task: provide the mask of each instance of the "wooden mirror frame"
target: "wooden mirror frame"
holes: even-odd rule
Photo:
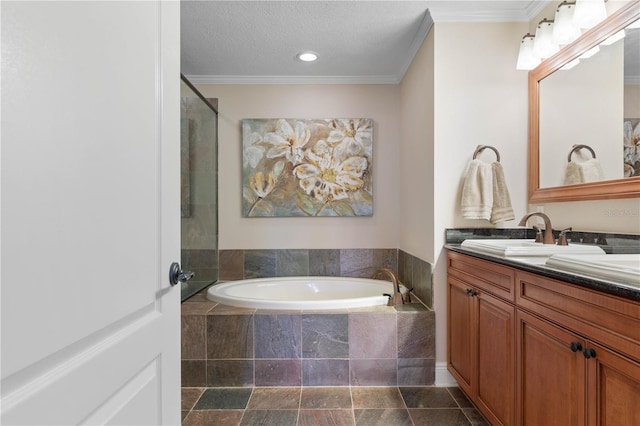
[[[640,1],[634,0],[614,13],[598,25],[587,31],[577,40],[561,49],[558,53],[542,62],[539,66],[529,72],[529,160],[528,187],[529,203],[573,201],[640,197],[640,177],[633,177],[587,183],[546,188],[540,188],[539,180],[540,174],[539,143],[539,106],[539,82],[587,50],[595,46],[636,20],[640,18]]]

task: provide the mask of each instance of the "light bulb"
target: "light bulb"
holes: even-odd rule
[[[580,28],[590,28],[602,21],[607,17],[606,8],[603,0],[576,0],[576,9],[574,15],[574,25]]]
[[[553,26],[554,22],[545,18],[538,25],[536,31],[534,42],[534,53],[541,58],[549,58],[559,51],[559,46],[553,42]]]
[[[573,18],[575,10],[575,3],[565,2],[564,2],[559,5],[555,15],[553,29],[553,43],[560,45],[564,45],[569,44],[577,39],[581,34],[580,28],[574,25]]]
[[[589,58],[599,52],[599,46],[596,46],[586,51],[581,55],[578,57],[581,59],[585,59]]]
[[[567,63],[559,69],[562,70],[568,70],[578,65],[580,62],[579,58],[577,58]]]
[[[306,52],[302,52],[297,55],[297,58],[302,61],[307,62],[311,62],[317,60],[318,56],[313,52],[308,51]]]
[[[539,57],[534,54],[533,46],[534,44],[534,36],[530,34],[526,34],[523,38],[521,42],[519,53],[516,66],[516,70],[530,70],[534,68],[539,65],[541,61]]]
[[[619,40],[623,39],[625,36],[625,31],[624,29],[619,31],[602,42],[601,41],[601,45],[610,45],[614,43]]]

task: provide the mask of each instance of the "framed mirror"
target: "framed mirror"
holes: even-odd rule
[[[635,175],[635,159],[640,160],[640,140],[624,141],[630,128],[632,138],[636,126],[640,137],[640,53],[640,2],[632,1],[622,7],[596,26],[582,34],[577,40],[561,49],[557,54],[547,59],[529,73],[529,162],[528,187],[530,203],[640,197],[640,174]],[[625,74],[635,73],[635,77],[626,77],[634,87],[625,87]],[[615,41],[613,36],[626,29],[625,37]],[[575,179],[574,167],[578,168],[581,179]],[[632,105],[631,111],[625,111],[625,95],[627,103]],[[591,53],[598,50],[596,54],[586,59],[585,51]]]

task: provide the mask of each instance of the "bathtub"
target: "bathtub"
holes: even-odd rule
[[[207,298],[222,304],[239,307],[262,309],[283,310],[326,309],[343,309],[386,305],[389,298],[382,293],[393,294],[393,286],[391,282],[387,281],[359,278],[310,276],[312,277],[284,277],[252,279],[233,281],[214,285],[207,290]]]

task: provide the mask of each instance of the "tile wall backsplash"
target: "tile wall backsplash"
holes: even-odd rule
[[[401,250],[394,249],[270,249],[268,250],[221,250],[219,254],[219,263],[220,267],[219,278],[222,281],[283,276],[318,276],[371,277],[377,269],[388,268],[396,272],[401,282],[409,289],[413,288],[413,292],[427,307],[432,307],[433,300],[432,289],[432,269],[431,264]]]

